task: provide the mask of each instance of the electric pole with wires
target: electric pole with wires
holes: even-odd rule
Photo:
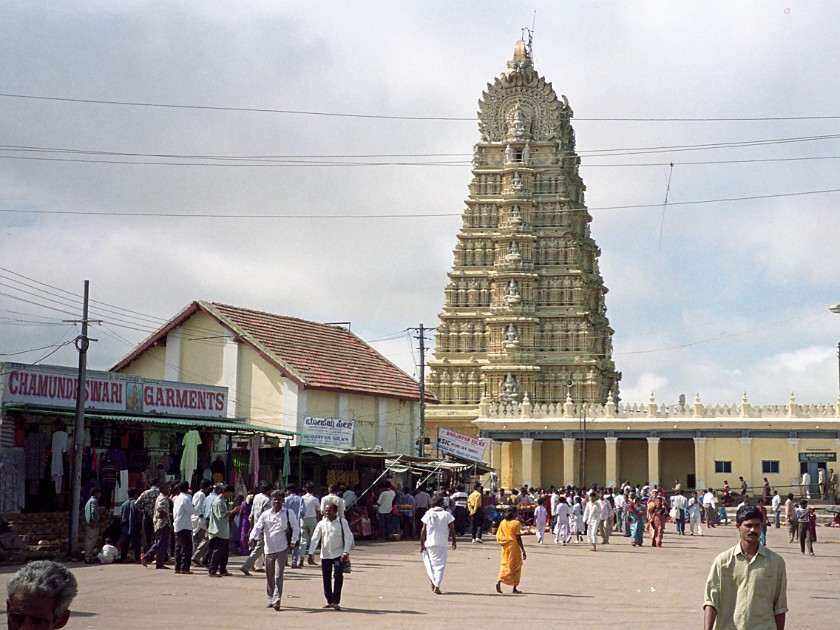
[[[417,452],[420,457],[424,456],[426,440],[425,411],[425,343],[426,339],[425,335],[426,329],[422,323],[416,328],[408,328],[409,331],[419,333],[414,337],[419,340],[419,394],[420,398],[419,427],[419,435],[416,442],[417,446]]]
[[[75,339],[75,344],[79,353],[78,374],[78,384],[76,394],[76,408],[74,434],[73,458],[71,462],[69,533],[68,548],[68,553],[72,558],[78,551],[79,524],[80,514],[82,456],[84,445],[85,418],[84,413],[86,394],[86,356],[90,341],[98,341],[88,337],[89,311],[89,280],[84,280],[83,312],[82,319],[70,323],[81,323],[81,334]]]

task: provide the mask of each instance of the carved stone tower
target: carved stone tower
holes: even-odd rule
[[[573,130],[570,123],[573,113],[565,96],[560,101],[549,82],[535,72],[527,44],[519,40],[506,71],[483,92],[478,114],[481,139],[474,149],[472,179],[445,296],[445,304],[436,333],[436,348],[428,380],[430,388],[442,404],[427,407],[427,422],[431,433],[438,425],[472,434],[480,400],[540,403],[564,401],[568,394],[574,402],[605,403],[610,392],[617,399],[620,376],[612,360],[612,332],[606,314],[604,297],[607,291],[598,268],[599,249],[590,235],[591,216],[584,203],[585,185],[580,177]]]

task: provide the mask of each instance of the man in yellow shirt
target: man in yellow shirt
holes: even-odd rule
[[[736,516],[736,525],[739,535],[739,543],[733,548],[718,555],[713,563],[706,583],[704,603],[704,630],[783,630],[787,611],[785,562],[779,555],[759,543],[759,538],[764,524],[761,513],[755,505],[741,505]]]
[[[482,536],[484,521],[483,488],[479,483],[475,483],[474,489],[469,496],[467,506],[468,512],[471,518],[471,523],[472,543],[483,543]]]

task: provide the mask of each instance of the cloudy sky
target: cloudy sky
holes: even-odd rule
[[[699,392],[704,403],[735,403],[745,391],[754,404],[785,403],[792,391],[800,402],[833,402],[837,397],[840,318],[826,307],[840,301],[840,192],[839,39],[835,36],[840,10],[835,2],[459,2],[3,2],[0,9],[0,360],[75,365],[74,338],[83,281],[89,278],[96,319],[89,367],[106,370],[161,323],[198,298],[325,322],[350,321],[353,330],[411,374],[418,356],[404,330],[436,324],[469,181],[471,148],[479,138],[474,114],[483,88],[504,69],[523,26],[533,26],[536,68],[570,101],[604,280],[625,402],[670,401]]]

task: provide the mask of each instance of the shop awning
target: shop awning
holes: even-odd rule
[[[217,432],[230,434],[251,435],[255,434],[287,437],[292,438],[296,433],[290,431],[256,425],[235,421],[211,420],[200,418],[180,418],[157,416],[123,415],[109,415],[98,413],[85,413],[85,421],[99,421],[111,424],[137,424],[145,426],[170,427],[182,429],[186,431],[191,429]],[[3,407],[6,412],[19,412],[36,415],[48,415],[73,418],[75,414],[71,412],[30,408],[26,407]]]

